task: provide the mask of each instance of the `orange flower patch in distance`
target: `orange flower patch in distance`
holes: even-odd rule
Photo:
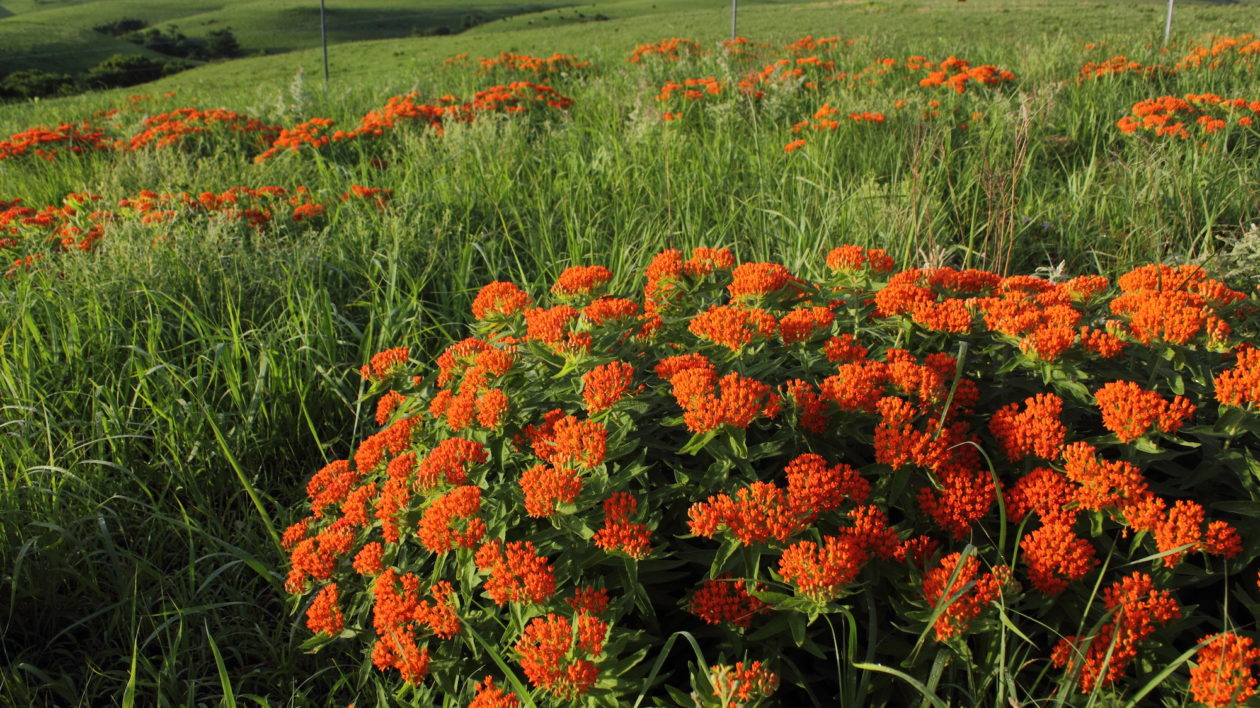
[[[685,58],[696,57],[705,53],[700,44],[692,40],[677,38],[668,38],[657,42],[638,45],[627,59],[628,62],[638,64],[649,58],[661,61],[677,62]]]
[[[1121,132],[1130,134],[1141,132],[1154,136],[1184,139],[1251,129],[1260,117],[1260,101],[1238,98],[1228,99],[1215,94],[1186,94],[1181,97],[1167,95],[1152,99],[1145,99],[1133,105],[1131,113],[1118,120],[1116,124]]]
[[[541,78],[556,74],[571,74],[590,67],[590,62],[578,60],[575,56],[554,53],[549,57],[540,57],[502,52],[496,57],[479,59],[478,63],[481,73],[504,72],[514,74],[527,74],[537,78]]]
[[[6,140],[0,140],[0,161],[15,159],[23,157],[34,157],[49,162],[55,161],[60,157],[110,151],[116,149],[116,142],[106,136],[104,129],[90,122],[62,123],[54,127],[36,127],[10,135]]]

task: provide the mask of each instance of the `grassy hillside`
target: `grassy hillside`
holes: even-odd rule
[[[803,26],[816,33],[868,38],[890,49],[952,52],[971,37],[990,37],[984,53],[986,61],[1010,61],[1030,47],[1057,40],[1102,42],[1116,37],[1135,38],[1157,45],[1162,39],[1164,4],[1156,0],[1066,4],[1050,0],[974,0],[964,3],[926,3],[910,0],[857,3],[786,3],[779,0],[740,3],[740,32],[749,36],[782,39],[799,35]],[[416,85],[424,87],[434,63],[459,53],[488,57],[502,51],[544,54],[553,52],[589,54],[593,47],[624,47],[678,34],[709,43],[729,37],[729,4],[712,0],[686,0],[667,4],[643,0],[607,0],[563,10],[527,12],[539,4],[514,6],[518,14],[478,26],[456,36],[434,36],[359,42],[330,51],[334,89],[378,87],[380,91],[397,91]],[[283,56],[245,59],[202,67],[156,82],[142,90],[152,92],[183,91],[197,96],[212,88],[214,95],[251,103],[285,89],[300,68],[310,80],[322,73],[322,56],[318,49],[318,28],[291,20],[282,24],[299,27],[292,39],[262,28],[275,25],[223,23],[295,50]],[[1246,3],[1222,4],[1203,1],[1182,3],[1177,9],[1175,37],[1187,39],[1210,33],[1234,34],[1252,29],[1260,10]],[[83,98],[81,104],[42,103],[40,113],[59,105],[103,105],[128,91]],[[443,18],[468,11],[463,3],[425,10]],[[0,106],[0,119],[25,120],[21,106]],[[487,13],[507,12],[508,4],[481,3]],[[373,27],[370,10],[361,10],[366,27]],[[592,21],[596,14],[607,16],[611,21]],[[242,44],[250,48],[249,35],[241,35]],[[372,31],[398,32],[396,26]],[[237,12],[235,4],[218,12]],[[276,3],[264,3],[273,12]]]
[[[189,34],[231,25],[245,47],[292,51],[206,65],[140,87],[0,106],[0,140],[34,126],[90,120],[113,139],[83,153],[0,158],[0,214],[16,199],[45,215],[0,234],[0,395],[0,704],[27,705],[467,705],[473,681],[501,669],[473,646],[478,661],[442,669],[455,679],[412,691],[374,668],[359,646],[333,645],[312,655],[300,605],[285,592],[286,559],[276,536],[303,514],[307,478],[373,433],[376,401],[357,370],[377,351],[403,345],[422,363],[468,333],[469,305],[483,283],[509,278],[541,294],[568,265],[599,263],[613,270],[612,292],[638,292],[642,267],[663,247],[728,246],[743,260],[772,259],[810,278],[821,277],[826,249],[844,242],[887,249],[902,266],[952,264],[1028,272],[1117,274],[1139,263],[1205,261],[1241,290],[1255,292],[1260,236],[1260,134],[1243,122],[1183,140],[1116,126],[1141,100],[1210,92],[1260,102],[1260,80],[1251,61],[1079,80],[1082,65],[1122,54],[1145,66],[1174,64],[1195,47],[1260,26],[1255,3],[1179,2],[1173,48],[1160,51],[1164,4],[1156,0],[898,0],[740,3],[740,34],[765,45],[747,57],[724,53],[718,42],[729,37],[729,4],[719,0],[609,0],[572,6],[548,2],[375,2],[335,8],[330,82],[325,90],[310,3],[1,2],[0,31],[26,38],[20,52],[0,35],[0,63],[25,55],[43,69],[116,48],[81,27],[154,8]],[[416,90],[427,109],[453,93],[459,106],[490,85],[540,77],[475,63],[501,53],[572,54],[592,65],[547,78],[573,105],[532,104],[519,114],[484,105],[444,119],[440,134],[419,111],[371,134],[256,161],[279,132],[320,117],[352,131],[394,96]],[[1255,633],[1254,536],[1230,571],[1229,617],[1212,616],[1224,579],[1196,559],[1160,578],[1193,590],[1210,619],[1194,619],[1133,671],[1169,706],[1188,704],[1183,652],[1227,619]],[[756,99],[738,87],[806,34],[854,39],[825,50],[829,76],[815,85],[786,80]],[[234,131],[219,123],[165,145],[129,146],[155,114],[183,108],[242,111],[264,128]],[[1016,78],[961,91],[921,84],[912,56],[957,57],[1011,71]],[[915,668],[959,705],[997,704],[965,666],[941,648],[940,665]],[[707,52],[679,61],[626,62],[636,45],[676,36],[697,40]],[[1195,435],[1238,434],[1227,464],[1255,464],[1256,437],[1224,418]],[[658,100],[667,82],[709,77],[723,86],[717,94]],[[495,19],[449,36],[400,37],[463,20],[474,8]],[[1210,510],[1242,524],[1260,496],[1249,491]],[[882,675],[871,689],[895,706],[918,698],[907,686]],[[1073,373],[1046,369],[1023,378],[1080,387]],[[354,197],[354,185],[392,190],[387,205]],[[269,186],[285,193],[239,198],[232,188]],[[1133,695],[1104,692],[1093,705],[1121,705]],[[1112,565],[1151,566],[1150,558],[1118,556]],[[1065,704],[1095,701],[1067,686]],[[836,117],[836,127],[806,127],[820,115]],[[44,57],[50,38],[65,37],[57,56]],[[1032,670],[1050,666],[1038,645]],[[1183,363],[1172,354],[1151,372]]]

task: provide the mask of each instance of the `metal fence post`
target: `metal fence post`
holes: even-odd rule
[[[324,78],[325,90],[327,90],[329,81],[329,68],[326,21],[325,6],[325,0],[320,0],[321,43],[322,43],[323,60]]]

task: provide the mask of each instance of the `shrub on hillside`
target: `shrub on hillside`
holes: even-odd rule
[[[140,54],[116,54],[106,59],[88,71],[84,79],[87,84],[100,88],[113,88],[146,83],[187,68],[187,64],[176,61],[159,61]]]
[[[776,263],[738,263],[724,248],[661,252],[648,267],[642,298],[609,295],[612,273],[597,265],[564,271],[542,302],[512,283],[491,282],[474,299],[474,335],[445,349],[432,373],[415,368],[405,347],[379,353],[361,372],[382,395],[375,409],[380,431],[309,479],[309,514],[283,534],[291,558],[287,588],[302,597],[313,648],[340,638],[363,644],[376,668],[478,705],[559,704],[622,705],[644,691],[677,705],[753,705],[773,692],[783,703],[848,696],[853,704],[907,705],[921,696],[879,666],[900,666],[919,682],[958,692],[956,703],[979,704],[994,690],[1022,703],[1078,695],[1126,696],[1168,666],[1167,694],[1246,698],[1260,661],[1247,638],[1218,633],[1256,622],[1245,610],[1226,618],[1223,597],[1255,590],[1256,572],[1230,580],[1257,557],[1255,521],[1235,514],[1254,504],[1260,377],[1256,292],[1236,292],[1195,266],[1138,268],[1113,282],[1093,274],[1064,281],[946,268],[898,271],[884,252],[849,246],[832,250],[825,279],[812,282]],[[666,662],[680,635],[693,645],[695,663]],[[994,685],[994,665],[1008,673]]]
[[[59,95],[67,95],[74,92],[77,85],[75,80],[68,75],[48,72],[34,69],[16,71],[5,76],[0,82],[0,96],[23,99]]]
[[[205,42],[205,55],[207,59],[233,58],[241,54],[241,47],[230,28],[221,28],[208,33]]]
[[[147,28],[148,24],[146,20],[135,18],[124,18],[122,19],[105,23],[93,27],[93,31],[110,36],[119,37]]]

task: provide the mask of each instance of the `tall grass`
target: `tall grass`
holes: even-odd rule
[[[1252,72],[1212,72],[1155,83],[1119,78],[1077,85],[1080,45],[1056,36],[1015,47],[977,41],[913,44],[890,38],[856,45],[837,60],[858,67],[880,56],[959,53],[977,62],[1002,61],[1024,79],[1017,90],[986,93],[967,107],[985,115],[961,132],[951,123],[895,119],[892,102],[919,93],[918,87],[831,89],[825,94],[786,96],[756,108],[741,98],[710,112],[693,128],[663,125],[652,97],[664,79],[740,72],[712,58],[640,70],[623,66],[624,44],[589,48],[602,70],[589,79],[556,83],[578,102],[568,115],[536,128],[505,120],[453,126],[444,136],[408,133],[384,152],[388,167],[372,168],[366,155],[285,159],[255,167],[244,154],[200,156],[166,152],[0,167],[1,197],[52,204],[67,192],[93,190],[115,199],[142,189],[203,191],[274,183],[336,195],[353,183],[393,188],[394,206],[381,214],[339,210],[321,232],[283,239],[247,238],[230,229],[175,233],[158,245],[145,228],[111,234],[93,254],[57,257],[47,267],[0,284],[0,656],[0,694],[13,704],[204,704],[222,700],[307,704],[391,701],[397,686],[372,671],[362,655],[308,656],[295,610],[286,604],[276,532],[290,522],[310,471],[346,453],[371,424],[356,368],[376,350],[406,344],[421,361],[462,332],[472,292],[495,277],[541,287],[570,263],[600,263],[613,268],[621,291],[651,255],[665,246],[730,245],[742,259],[773,258],[806,274],[818,268],[822,249],[846,242],[889,248],[903,265],[928,260],[1016,270],[1056,266],[1111,271],[1138,262],[1211,256],[1258,215],[1260,188],[1254,154],[1182,144],[1151,144],[1119,135],[1113,122],[1141,97],[1204,91],[1260,99],[1260,82]],[[194,97],[201,107],[224,105],[290,124],[303,111],[350,122],[386,97],[385,80],[315,100],[308,91],[277,86],[269,102],[208,93]],[[889,113],[887,125],[846,127],[797,153],[784,154],[790,126],[824,102]],[[448,68],[415,79],[425,94],[468,93],[485,81]],[[979,673],[971,686],[922,686],[962,696],[1028,696],[1001,683],[1001,673]],[[1019,662],[1027,655],[1019,640],[1005,634],[989,655]],[[838,626],[837,651],[860,660],[868,645]],[[849,667],[850,702],[862,701],[865,673]],[[1141,60],[1159,58],[1136,39],[1129,48]],[[484,56],[503,49],[487,34]]]

